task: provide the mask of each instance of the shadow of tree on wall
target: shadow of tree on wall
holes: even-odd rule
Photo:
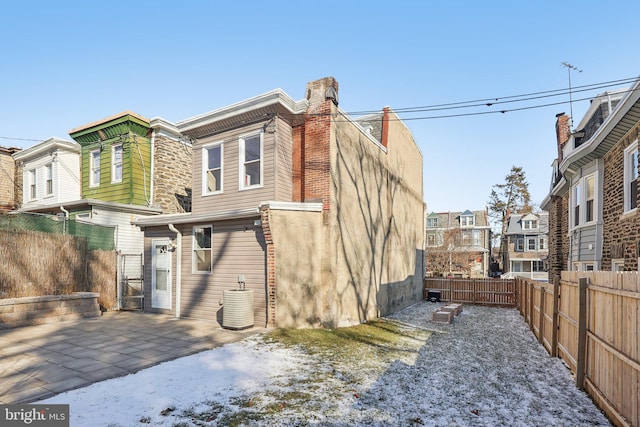
[[[375,315],[376,295],[382,283],[387,262],[389,242],[393,233],[399,234],[394,214],[393,205],[400,184],[397,178],[389,172],[385,164],[364,147],[372,142],[363,140],[360,135],[356,141],[343,142],[339,129],[336,136],[337,154],[337,167],[331,171],[333,189],[335,193],[337,220],[338,229],[340,234],[339,243],[344,254],[344,260],[349,276],[349,285],[337,290],[340,301],[349,290],[354,292],[356,297],[359,322],[367,321],[371,314]]]

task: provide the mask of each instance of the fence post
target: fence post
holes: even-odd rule
[[[551,357],[557,357],[558,353],[558,338],[559,318],[560,278],[557,274],[553,278],[553,309],[552,328]]]
[[[534,320],[533,315],[534,309],[533,311],[534,305],[534,298],[533,294],[534,294],[535,287],[532,282],[527,279],[526,280],[527,286],[529,290],[528,294],[529,298],[528,305],[528,309],[529,317],[528,315],[530,329],[533,330],[534,328]]]
[[[578,343],[576,363],[576,385],[580,390],[584,390],[584,384],[586,360],[585,361],[586,351],[587,316],[587,278],[579,278],[579,305],[578,328]]]
[[[545,306],[546,292],[545,288],[542,284],[540,287],[540,296],[539,319],[538,332],[539,336],[538,337],[538,341],[543,345],[544,335],[544,324]]]

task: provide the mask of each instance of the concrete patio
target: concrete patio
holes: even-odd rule
[[[54,323],[4,330],[0,330],[0,404],[27,403],[46,398],[65,391],[89,385],[95,382],[126,375],[157,364],[234,342],[265,329],[255,328],[239,331],[220,329],[215,322],[180,319],[162,315],[123,311],[119,312],[108,312],[97,318]]]

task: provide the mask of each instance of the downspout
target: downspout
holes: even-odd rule
[[[65,220],[63,224],[63,235],[66,235],[67,221],[69,218],[69,212],[70,211],[66,210],[61,204],[60,209],[65,215]]]
[[[176,233],[176,302],[175,317],[180,319],[181,311],[181,253],[182,235],[179,230],[176,229],[174,225],[170,223],[168,226],[170,231]]]
[[[154,205],[154,162],[155,154],[154,150],[155,144],[155,129],[152,129],[151,139],[150,144],[150,154],[151,158],[150,163],[150,190],[149,205],[150,207]]]

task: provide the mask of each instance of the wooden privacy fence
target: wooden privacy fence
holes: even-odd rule
[[[636,272],[562,272],[562,276],[554,279],[553,283],[543,283],[521,278],[516,279],[516,306],[535,335],[553,357],[561,357],[575,375],[577,387],[587,391],[598,405],[617,426],[640,426],[640,346],[638,337],[640,320],[640,275]]]
[[[436,292],[440,292],[440,297],[442,301],[473,304],[499,306],[507,306],[511,307],[515,306],[515,280],[487,279],[438,278],[425,278],[423,283],[424,285],[424,298],[427,299],[429,291]]]

